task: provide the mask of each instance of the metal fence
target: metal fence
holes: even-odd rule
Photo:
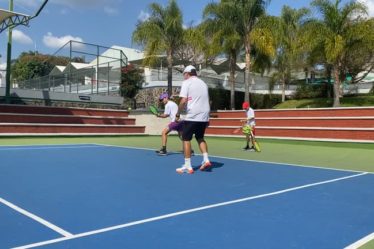
[[[13,87],[21,89],[44,90],[53,92],[76,93],[110,95],[118,95],[121,81],[121,69],[128,64],[127,58],[122,50],[98,45],[73,41],[69,41],[52,55],[57,57],[68,58],[70,62],[66,65],[56,65],[49,74],[42,77],[29,79],[24,81],[13,82]]]
[[[75,68],[73,66],[64,72],[51,74],[46,76],[21,82],[17,82],[16,87],[22,89],[42,90],[56,92],[90,94],[110,95],[118,96],[121,82],[121,60],[107,60],[106,62],[99,64],[96,61],[87,67]],[[163,68],[144,69],[144,77],[145,83],[142,87],[159,87],[163,85],[167,86],[167,69]],[[210,88],[220,88],[228,90],[230,89],[228,74],[223,74],[219,75],[204,72],[200,72],[199,77],[205,81]],[[251,78],[250,91],[263,94],[270,93],[269,78],[252,73]],[[361,93],[368,93],[373,87],[373,83],[361,83],[352,85],[343,85],[344,94]],[[173,69],[172,74],[173,86],[179,87],[184,79],[182,74],[179,70]],[[237,74],[235,80],[235,90],[244,92],[244,78],[242,74]],[[292,84],[285,86],[288,96],[297,90],[298,85]],[[276,83],[271,90],[273,94],[281,94],[282,90],[282,85]],[[157,82],[159,84],[151,84]]]
[[[74,93],[95,94],[107,94],[109,95],[118,94],[121,80],[121,69],[118,65],[119,61],[110,61],[112,62],[103,63],[98,66],[90,66],[78,69],[70,70],[57,74],[56,73],[41,77],[19,82],[15,82],[14,87],[21,89],[44,90],[54,92]]]

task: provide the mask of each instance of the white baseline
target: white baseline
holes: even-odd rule
[[[374,239],[374,232],[370,234],[361,239],[354,243],[344,248],[347,249],[356,249],[362,246],[370,241]]]
[[[4,148],[5,147],[0,146],[0,151],[19,150],[36,150],[55,149],[70,149],[89,148],[98,148],[103,147],[98,145],[93,144],[91,145],[68,145],[66,146],[62,145],[40,146],[30,146],[20,147],[16,146],[12,147],[8,147]]]

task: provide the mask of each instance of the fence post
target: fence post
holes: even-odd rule
[[[110,65],[110,62],[108,62],[107,75],[108,73],[107,80],[107,84],[108,86],[107,91],[107,95],[109,95],[110,89],[110,67],[109,69]]]

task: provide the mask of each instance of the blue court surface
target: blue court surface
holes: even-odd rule
[[[183,163],[183,154],[177,153],[159,157],[151,150],[90,144],[75,145],[0,147],[0,248],[170,248],[174,249],[193,248],[324,248],[329,249],[346,247],[373,233],[374,229],[374,175],[370,173],[332,170],[315,167],[306,167],[215,157],[210,157],[214,167],[209,171],[180,175],[174,171]],[[199,167],[202,157],[196,156],[192,158],[193,166]]]

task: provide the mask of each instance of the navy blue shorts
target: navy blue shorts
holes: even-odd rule
[[[191,141],[194,134],[196,139],[196,140],[200,140],[204,138],[205,131],[207,126],[208,126],[209,122],[204,122],[188,121],[184,121],[183,128],[182,140],[185,141]]]

